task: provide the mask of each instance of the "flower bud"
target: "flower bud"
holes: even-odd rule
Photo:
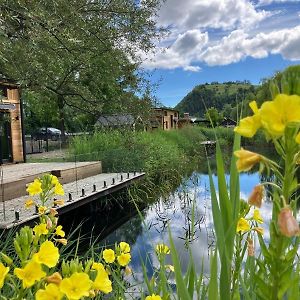
[[[52,228],[53,224],[50,218],[48,217],[46,217],[46,228],[48,229]]]
[[[249,171],[253,166],[261,161],[263,157],[260,155],[254,152],[248,151],[241,148],[241,150],[238,150],[234,152],[234,154],[238,159],[236,163],[237,168],[238,172],[247,171]]]
[[[253,258],[254,254],[254,244],[252,239],[250,238],[248,238],[247,243],[248,256],[252,256]]]
[[[59,213],[53,208],[50,208],[50,214],[51,216],[55,216]]]
[[[53,283],[57,285],[59,285],[62,280],[62,277],[59,272],[56,272],[46,278],[47,283]]]
[[[255,186],[250,195],[248,199],[248,204],[251,205],[255,206],[259,208],[261,207],[262,203],[263,196],[264,192],[264,187],[262,185],[259,185]]]
[[[13,261],[10,257],[5,254],[1,252],[1,256],[3,260],[7,265],[11,265],[13,262]]]
[[[67,239],[61,238],[63,239],[56,239],[56,241],[64,245],[67,245]]]
[[[129,276],[130,275],[132,274],[132,271],[130,267],[126,266],[124,271],[125,275]]]
[[[278,216],[278,224],[281,234],[288,237],[297,236],[300,234],[300,230],[299,225],[297,221],[293,215],[292,211],[288,206],[283,208],[282,208]]]

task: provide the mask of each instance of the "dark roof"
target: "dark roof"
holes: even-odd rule
[[[179,112],[178,110],[172,108],[164,107],[156,107],[152,109],[157,110],[165,110]]]
[[[105,126],[129,126],[134,125],[134,124],[136,120],[133,115],[129,114],[116,114],[112,115],[104,115],[99,117],[96,123],[96,125]]]
[[[19,84],[15,81],[7,79],[3,77],[0,77],[0,86],[6,86],[15,87],[15,88],[19,87]]]

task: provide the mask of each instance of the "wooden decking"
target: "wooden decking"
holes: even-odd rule
[[[45,173],[50,173],[57,176],[64,187],[65,195],[58,198],[66,201],[64,205],[57,208],[59,215],[94,201],[99,201],[105,196],[130,185],[135,181],[140,179],[146,174],[142,173],[102,173],[101,162],[64,163],[33,163],[1,166],[2,178],[0,204],[0,229],[7,229],[15,226],[33,222],[39,218],[35,211],[35,208],[25,209],[25,202],[29,197],[26,192],[26,184]],[[38,198],[33,199],[38,202]]]
[[[0,202],[6,201],[12,199],[26,195],[26,185],[31,182],[36,178],[46,173],[50,173],[57,176],[61,183],[67,183],[98,174],[102,172],[102,166],[100,161],[96,161],[92,162],[81,162],[73,163],[75,162],[57,163],[28,163],[5,165],[1,166],[2,179],[0,186]]]

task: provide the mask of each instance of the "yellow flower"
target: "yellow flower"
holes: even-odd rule
[[[260,110],[261,120],[263,126],[267,131],[270,135],[276,138],[282,136],[288,123],[300,123],[300,97],[296,95],[292,95],[278,94],[273,101],[267,101],[263,103]]]
[[[23,284],[23,288],[28,288],[32,286],[33,286],[36,281],[40,281],[42,278],[46,276],[46,274],[42,269],[41,265],[38,262],[31,260],[23,269],[19,268],[15,268],[14,272],[17,277],[21,280]]]
[[[58,300],[62,299],[63,295],[60,291],[58,286],[52,283],[48,285],[46,285],[45,289],[39,289],[36,294],[36,300]]]
[[[278,217],[278,224],[281,234],[288,237],[299,236],[300,234],[300,230],[299,225],[297,221],[293,215],[292,211],[289,207],[285,207],[281,209],[281,210]]]
[[[47,225],[48,224],[42,223],[38,225],[36,225],[33,229],[34,233],[38,236],[43,235],[47,235],[49,231],[48,232]]]
[[[5,278],[9,271],[9,267],[5,267],[0,261],[0,290],[3,287]]]
[[[59,183],[57,183],[54,188],[54,193],[57,195],[64,195],[64,190],[61,184]]]
[[[261,227],[256,227],[252,229],[261,235],[265,234],[264,233],[264,229]]]
[[[58,285],[59,285],[62,280],[62,277],[60,273],[58,272],[56,272],[46,278],[47,283],[52,283]]]
[[[93,262],[92,266],[92,270],[93,269],[98,271],[101,270],[105,271],[105,269],[102,263]]]
[[[263,223],[263,219],[261,215],[260,216],[260,211],[257,209],[255,209],[253,215],[253,220],[254,220],[259,223]]]
[[[156,247],[156,252],[159,253],[169,254],[170,252],[170,250],[168,246],[164,244],[158,244]]]
[[[108,275],[104,268],[102,268],[101,267],[97,269],[97,275],[93,284],[93,288],[106,294],[111,292],[112,290],[112,283],[109,279]],[[103,267],[103,265],[101,266]]]
[[[59,184],[59,180],[58,179],[55,175],[51,175],[51,184],[54,185]]]
[[[33,196],[34,195],[40,194],[42,191],[41,185],[42,185],[41,181],[39,179],[35,179],[34,182],[30,183],[27,188],[26,190],[29,194],[29,195]]]
[[[243,171],[247,171],[251,169],[254,165],[258,163],[262,160],[262,156],[256,153],[250,151],[244,150],[242,147],[241,150],[238,150],[234,152],[234,154],[238,159],[236,163],[237,168],[239,172]]]
[[[83,297],[88,297],[89,295],[89,289],[90,291],[92,285],[92,281],[90,280],[88,275],[85,273],[79,273],[77,272],[73,274],[72,273],[71,277],[63,279],[60,284],[60,291],[64,293],[69,299],[75,300],[79,299]]]
[[[50,268],[55,267],[59,259],[59,253],[58,248],[54,246],[53,242],[49,241],[44,241],[46,242],[43,242],[40,248],[39,252],[33,255],[33,260],[41,264],[43,264],[49,267]]]
[[[62,199],[58,199],[60,200],[54,200],[53,204],[54,202],[54,206],[55,205],[61,206],[64,205],[65,201]]]
[[[261,119],[258,107],[255,100],[248,104],[254,113],[254,115],[241,119],[238,126],[234,129],[234,131],[245,137],[249,137],[250,138],[254,136],[259,128],[261,127]]]
[[[158,295],[153,294],[150,296],[148,296],[144,299],[147,300],[161,300],[162,298]]]
[[[237,232],[248,231],[250,230],[250,225],[246,219],[242,218],[240,218],[237,224],[237,230],[236,230]]]
[[[105,249],[103,252],[103,259],[104,259],[106,263],[113,263],[115,260],[115,254],[113,250],[111,249]]]
[[[43,206],[39,206],[38,209],[39,214],[43,215],[44,214],[46,213],[47,209],[47,207]]]
[[[25,203],[25,208],[28,209],[29,208],[35,204],[33,200],[32,199],[28,199]]]
[[[120,251],[124,253],[129,253],[130,251],[130,245],[128,243],[124,242],[120,242],[119,245]]]
[[[264,191],[264,187],[262,185],[259,185],[255,186],[250,195],[248,199],[248,203],[251,205],[253,205],[259,208],[261,207]]]
[[[61,237],[65,237],[65,233],[62,229],[62,226],[60,225],[58,226],[57,227],[55,233],[57,235]]]
[[[165,265],[166,269],[172,271],[170,272],[174,272],[174,266],[172,265],[166,265],[166,267]]]
[[[124,267],[129,264],[129,263],[131,259],[131,255],[128,253],[121,253],[118,257],[117,255],[117,260],[120,265]]]

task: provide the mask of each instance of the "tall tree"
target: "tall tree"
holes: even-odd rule
[[[155,16],[158,9],[160,0],[143,1],[129,0],[50,0],[2,0],[0,6],[0,69],[3,76],[19,81],[23,88],[33,90],[41,95],[46,94],[47,98],[52,100],[46,105],[58,107],[61,127],[64,134],[64,109],[66,105],[83,111],[96,113],[115,105],[117,108],[122,100],[140,88],[141,79],[137,71],[140,62],[137,53],[141,51],[149,51],[154,45],[155,39],[159,37],[162,31],[155,26]]]

